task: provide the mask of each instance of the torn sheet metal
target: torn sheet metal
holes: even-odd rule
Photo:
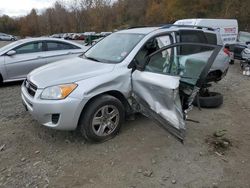
[[[178,77],[157,74],[149,72],[145,72],[135,71],[132,75],[132,95],[135,100],[139,103],[142,111],[145,115],[155,120],[165,128],[171,133],[178,137],[179,139],[183,140],[185,133],[185,123],[183,115],[181,103],[179,93],[179,84],[180,78]]]

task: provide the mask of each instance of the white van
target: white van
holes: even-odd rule
[[[190,25],[199,26],[210,27],[214,29],[220,34],[223,44],[233,44],[237,42],[238,30],[238,21],[235,19],[182,19],[184,20],[179,20],[174,23],[176,25]]]

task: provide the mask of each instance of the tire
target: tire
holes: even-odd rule
[[[233,65],[234,64],[234,60],[230,60],[229,64]]]
[[[1,73],[0,75],[0,86],[4,85],[3,84],[3,79]]]
[[[199,99],[200,107],[207,108],[216,108],[222,105],[223,103],[223,95],[219,93],[215,92],[209,92],[207,96],[199,96]],[[193,103],[194,106],[198,106],[197,96],[196,96]]]
[[[118,134],[120,130],[122,124],[125,118],[125,112],[124,107],[120,100],[112,96],[108,95],[102,95],[90,103],[82,113],[79,123],[80,132],[85,139],[92,142],[103,142],[108,140],[112,138]],[[94,119],[96,119],[96,123],[94,123]],[[114,114],[118,114],[115,117]],[[113,115],[110,113],[114,113]]]

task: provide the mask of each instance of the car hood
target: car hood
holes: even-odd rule
[[[86,79],[107,73],[111,72],[114,69],[115,65],[113,64],[109,64],[97,62],[78,57],[76,58],[70,59],[56,62],[51,64],[46,65],[34,70],[29,74],[28,73],[27,79],[31,81],[33,83],[39,88],[44,88],[50,86],[61,84],[70,83]]]

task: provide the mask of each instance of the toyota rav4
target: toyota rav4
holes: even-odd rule
[[[126,117],[135,113],[141,113],[153,120],[182,141],[185,135],[185,124],[187,113],[192,107],[192,103],[197,93],[206,80],[210,72],[219,70],[225,73],[229,59],[222,49],[222,46],[209,44],[205,34],[208,30],[175,26],[167,27],[154,27],[134,28],[120,31],[110,35],[99,42],[82,55],[76,58],[61,61],[38,68],[30,73],[22,86],[22,100],[25,107],[39,123],[51,128],[62,130],[74,130],[78,128],[83,136],[88,140],[96,142],[104,141],[113,137],[119,132],[122,123]]]

